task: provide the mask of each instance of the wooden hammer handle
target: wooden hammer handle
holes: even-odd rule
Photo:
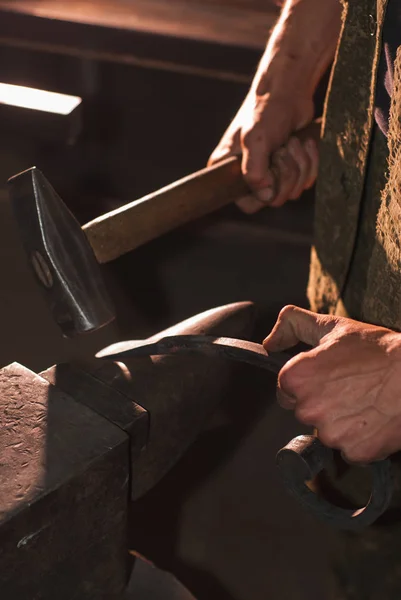
[[[106,263],[178,227],[215,211],[250,193],[249,189],[242,176],[240,157],[234,156],[228,158],[217,164],[199,171],[142,198],[103,215],[86,224],[83,227],[99,263]],[[309,136],[319,140],[320,132],[320,121],[315,121],[297,134],[302,140]]]

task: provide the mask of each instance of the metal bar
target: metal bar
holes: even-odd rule
[[[224,358],[246,363],[269,371],[277,374],[291,357],[284,353],[268,354],[261,344],[232,338],[197,335],[180,335],[176,336],[167,336],[155,341],[149,340],[130,341],[115,344],[97,353],[97,358],[121,361],[129,357],[197,353],[215,358]]]

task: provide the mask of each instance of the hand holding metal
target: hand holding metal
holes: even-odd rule
[[[349,530],[360,530],[372,524],[385,512],[391,501],[393,490],[392,468],[390,459],[372,463],[369,467],[372,477],[372,490],[370,499],[365,507],[355,510],[347,510],[334,505],[321,496],[314,493],[308,486],[308,482],[316,477],[333,459],[332,450],[324,446],[316,436],[304,435],[295,438],[277,453],[276,462],[287,488],[307,510],[320,519],[340,529]],[[291,357],[284,353],[268,354],[262,345],[244,340],[220,337],[184,335],[186,336],[153,337],[146,340],[131,341],[114,344],[98,353],[98,358],[120,361],[134,357],[171,354],[196,353],[216,358],[224,358],[249,364],[277,374]]]

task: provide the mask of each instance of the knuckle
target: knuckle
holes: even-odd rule
[[[283,391],[292,395],[296,395],[292,392],[295,392],[295,387],[292,373],[291,368],[283,367],[280,372],[278,376],[278,388]]]
[[[371,436],[358,443],[353,442],[346,443],[342,449],[342,453],[345,459],[353,463],[364,464],[366,465],[381,458],[383,458],[389,454],[385,450],[385,445],[381,439],[376,436],[372,438]]]
[[[254,195],[255,197],[258,201],[260,203],[264,206],[269,205],[270,207],[271,203],[271,198],[273,194],[272,193],[271,188],[267,187],[265,187],[254,191]]]
[[[314,163],[318,163],[319,159],[319,151],[318,146],[317,144],[313,138],[309,138],[303,143],[303,147],[305,151],[312,160]]]
[[[340,448],[340,437],[338,433],[335,429],[331,428],[323,429],[320,427],[318,434],[319,438],[324,445],[331,448]]]
[[[258,172],[251,168],[245,166],[243,174],[248,184],[251,188],[259,188],[259,191],[266,183],[264,173]]]
[[[283,368],[284,372],[288,374],[294,382],[300,383],[304,381],[307,375],[306,370],[306,363],[304,358],[305,354],[300,352],[296,357],[292,358]]]
[[[278,384],[280,388],[298,399],[309,400],[311,399],[311,394],[307,385],[308,377],[308,373],[305,369],[302,353],[295,358],[289,361],[281,370],[278,377]],[[308,407],[299,408],[300,411],[307,411],[311,410],[310,406]],[[315,413],[317,412],[315,408]]]
[[[296,310],[296,306],[294,305],[285,305],[281,310],[279,314],[279,319],[283,320],[288,318],[293,315],[293,314]]]
[[[273,202],[269,203],[269,207],[272,208],[279,208],[286,204],[287,200],[285,197],[279,196],[281,197],[275,198],[275,200]]]
[[[373,459],[371,452],[367,448],[357,447],[353,448],[349,448],[345,447],[346,448],[342,448],[342,453],[344,457],[348,462],[355,463],[370,463]]]
[[[318,422],[319,418],[317,411],[312,408],[307,406],[302,406],[302,404],[297,406],[295,409],[295,415],[298,421],[306,425],[314,425]]]
[[[255,190],[253,191],[259,191],[270,187],[270,183],[268,173],[268,169],[264,162],[261,158],[254,155],[253,157],[245,161],[242,166],[243,175],[249,186]]]
[[[307,160],[303,161],[299,160],[297,162],[299,173],[298,184],[298,188],[302,190],[306,189],[306,186],[308,182],[309,166],[308,162]]]
[[[275,193],[273,201],[271,201],[268,205],[274,208],[278,208],[282,206],[286,203],[288,199],[285,194],[282,193],[282,190],[280,190]]]
[[[290,366],[291,367],[284,366],[280,372],[278,378],[277,384],[280,391],[285,394],[295,399],[299,398],[302,391],[302,385],[294,372],[294,369]]]
[[[304,165],[306,161],[306,154],[303,149],[302,146],[296,138],[292,138],[287,146],[289,158],[299,167],[299,165]]]
[[[286,410],[293,410],[296,404],[296,400],[293,395],[289,394],[285,392],[278,386],[276,391],[276,395],[277,401],[280,406]]]
[[[305,151],[303,145],[300,140],[296,135],[292,135],[290,139],[288,145],[289,151],[296,155],[300,154],[304,155]]]

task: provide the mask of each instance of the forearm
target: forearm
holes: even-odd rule
[[[334,57],[341,26],[341,16],[342,8],[339,0],[287,0],[283,8],[278,22],[273,31],[258,69],[253,85],[254,91],[261,95],[269,92],[273,79],[275,84],[299,86],[305,90],[305,86],[309,93],[313,93],[320,79]]]

